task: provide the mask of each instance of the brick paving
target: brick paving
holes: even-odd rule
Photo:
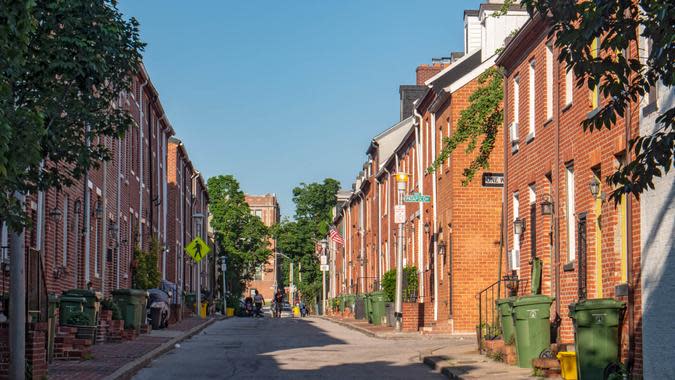
[[[120,343],[110,343],[93,345],[91,350],[92,358],[88,360],[76,361],[62,361],[56,360],[48,367],[48,375],[50,380],[59,379],[67,380],[74,379],[80,380],[99,379],[109,375],[129,362],[158,347],[162,344],[172,339],[171,334],[162,334],[162,336],[156,336],[145,334],[132,341],[127,341]],[[208,320],[194,318],[188,318],[162,331],[186,332]]]

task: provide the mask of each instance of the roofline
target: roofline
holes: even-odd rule
[[[430,87],[433,87],[433,82],[437,80],[454,68],[470,57],[477,53],[481,53],[480,49],[470,53],[464,54],[463,56],[453,62],[448,66],[432,77],[428,79],[424,84]]]
[[[532,48],[532,45],[524,43],[526,39],[530,38],[532,34],[536,33],[541,28],[547,29],[547,20],[538,13],[535,13],[520,29],[516,34],[506,45],[496,59],[495,64],[502,67],[510,66],[509,63],[515,60],[519,50]]]

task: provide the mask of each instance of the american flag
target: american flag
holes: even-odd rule
[[[335,227],[331,227],[330,229],[329,236],[330,234],[330,239],[337,244],[344,245],[344,240]]]

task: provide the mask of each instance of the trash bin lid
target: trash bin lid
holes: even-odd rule
[[[74,296],[78,296],[88,298],[98,298],[100,294],[100,293],[87,289],[71,289],[63,292],[63,295]]]
[[[497,299],[495,302],[497,306],[507,303],[513,304],[512,303],[518,298],[516,297],[506,297],[508,298]]]
[[[610,298],[604,298],[600,299],[589,299],[574,303],[570,305],[570,311],[590,310],[605,309],[621,309],[626,307],[625,302],[620,301]]]
[[[529,296],[525,296],[517,298],[513,303],[513,307],[521,306],[537,304],[550,304],[555,298],[544,295],[531,295]]]
[[[63,296],[61,297],[60,298],[60,303],[68,302],[71,303],[79,303],[83,304],[87,302],[85,298],[84,297],[70,296]]]

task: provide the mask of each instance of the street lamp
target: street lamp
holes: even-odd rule
[[[101,201],[97,201],[95,211],[95,217],[99,220],[101,220],[103,217],[103,210]]]
[[[601,184],[597,177],[593,176],[589,184],[589,189],[592,195],[593,199],[599,199],[604,200],[605,198],[605,194],[601,190]]]
[[[395,329],[400,332],[402,328],[402,299],[403,277],[403,256],[405,213],[405,207],[403,204],[403,198],[405,194],[408,180],[408,174],[403,172],[396,172],[395,177],[397,183],[398,201],[396,207],[397,209],[395,221],[398,225],[398,238],[397,253],[396,276],[395,316]],[[403,218],[399,218],[399,210],[403,210]]]
[[[525,220],[521,218],[515,218],[513,222],[514,230],[514,234],[520,235],[523,234],[525,227]]]
[[[542,215],[552,215],[553,213],[553,203],[552,198],[550,194],[547,193],[542,195],[542,200],[540,203]]]

